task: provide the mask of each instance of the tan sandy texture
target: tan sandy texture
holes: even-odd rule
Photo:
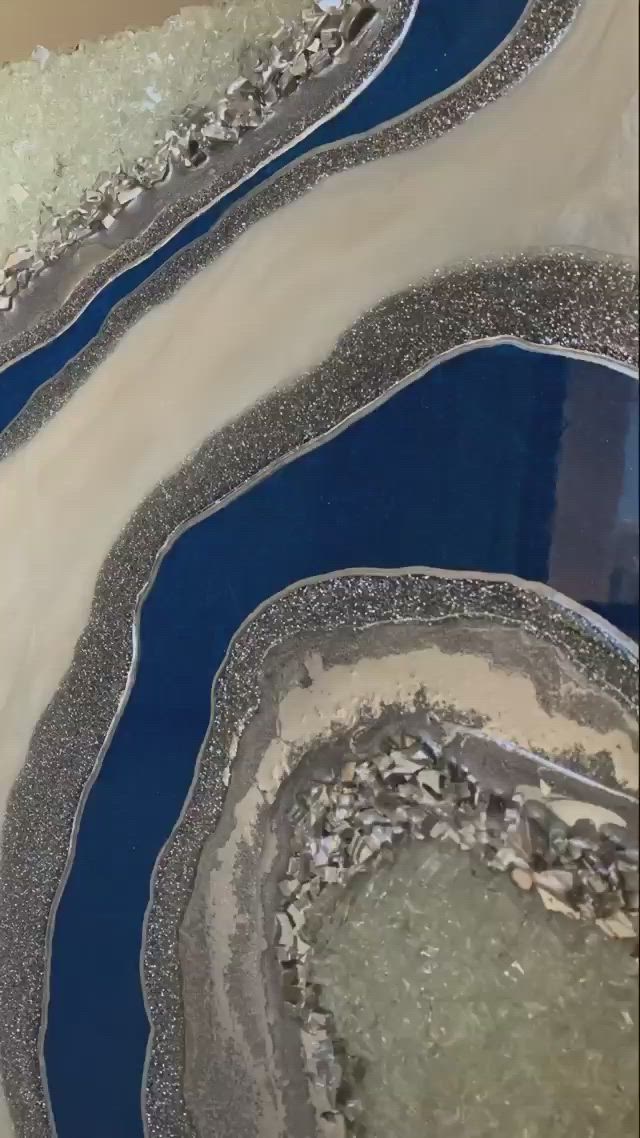
[[[216,917],[210,931],[216,1038],[233,1040],[233,1049],[247,1062],[252,1096],[262,1104],[265,1136],[283,1134],[282,1105],[274,1102],[267,1091],[278,1085],[273,1073],[268,1003],[260,969],[264,942],[254,929],[251,952],[255,951],[255,981],[251,996],[251,1038],[247,1034],[247,1019],[238,1013],[237,990],[226,983],[236,951],[234,937],[239,924],[247,918],[237,886],[238,866],[244,849],[255,849],[257,828],[265,803],[271,804],[304,752],[318,740],[355,727],[363,715],[376,719],[389,706],[414,711],[418,695],[430,704],[455,709],[456,717],[481,715],[484,733],[531,751],[544,751],[551,756],[580,749],[587,753],[610,752],[618,774],[637,776],[637,757],[631,737],[635,725],[629,722],[630,734],[618,728],[599,732],[562,714],[550,714],[541,703],[530,675],[494,665],[483,655],[470,652],[447,652],[433,645],[408,651],[360,658],[347,664],[326,665],[318,652],[304,659],[309,685],[289,687],[278,701],[277,729],[259,759],[255,777],[240,799],[225,808],[233,820],[226,823],[229,837],[218,851],[210,880],[210,897]],[[598,824],[621,819],[611,810],[580,802],[577,815],[591,817]],[[571,912],[546,889],[540,892],[546,907]],[[553,805],[569,814],[575,804],[568,800]],[[578,684],[585,694],[590,690],[587,682]],[[255,1053],[267,1057],[257,1064]]]
[[[429,704],[456,708],[462,714],[481,714],[485,722],[482,730],[531,751],[560,756],[578,749],[587,754],[610,753],[619,781],[637,785],[637,757],[631,735],[620,729],[603,732],[559,714],[551,714],[542,707],[531,678],[496,667],[480,655],[445,652],[434,646],[395,655],[360,660],[357,666],[334,666],[325,670],[320,656],[313,656],[306,663],[312,682],[309,688],[293,687],[281,703],[279,711],[279,739],[273,743],[296,749],[301,743],[322,736],[333,723],[347,729],[357,723],[364,703],[375,719],[387,705],[413,706],[418,693],[426,693]],[[258,785],[265,793],[269,788],[263,785],[258,775]],[[630,719],[627,726],[633,735],[634,724]]]
[[[327,179],[299,201],[251,228],[228,252],[135,326],[62,410],[23,448],[0,466],[0,820],[35,725],[70,664],[77,639],[86,623],[99,567],[136,506],[212,432],[270,390],[322,361],[342,331],[377,301],[466,256],[483,257],[533,246],[574,243],[620,252],[636,251],[637,0],[587,0],[575,25],[558,50],[519,87],[450,134],[422,148]],[[6,1117],[0,1133],[12,1134]]]
[[[160,25],[167,18],[192,5],[180,4],[178,0],[111,0],[107,3],[100,3],[95,0],[0,0],[0,63],[27,59],[39,44],[53,51],[71,51],[81,40],[97,40],[127,30],[132,30]]]
[[[443,138],[417,150],[330,177],[297,202],[252,227],[226,253],[133,327],[65,407],[22,449],[0,464],[0,818],[35,725],[71,662],[74,646],[86,623],[99,567],[136,506],[212,432],[265,394],[326,358],[340,333],[380,299],[459,259],[576,240],[592,247],[628,251],[635,247],[635,115],[638,0],[589,0],[562,45],[520,87]]]

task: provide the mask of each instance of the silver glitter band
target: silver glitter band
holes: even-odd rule
[[[371,640],[376,626],[399,626],[404,629],[439,624],[446,618],[461,618],[468,623],[477,618],[499,627],[520,629],[553,646],[599,689],[612,694],[626,709],[634,709],[637,696],[637,653],[633,644],[590,613],[547,588],[497,576],[411,569],[403,572],[350,571],[300,583],[264,604],[244,625],[233,640],[214,685],[214,714],[199,757],[197,772],[185,811],[156,864],[150,909],[147,916],[143,966],[146,1006],[153,1027],[148,1054],[145,1113],[150,1138],[184,1138],[195,1133],[184,1103],[184,979],[181,969],[178,938],[205,842],[214,833],[225,799],[230,758],[241,753],[243,737],[263,703],[273,709],[273,683],[265,684],[265,671],[277,676],[306,650],[317,651],[340,629],[350,643],[365,634]],[[216,1088],[231,1081],[223,1039],[208,1068],[211,1082],[199,1091],[199,1098],[214,1098]],[[269,742],[264,724],[248,745],[252,766],[257,765]],[[214,1104],[199,1138],[222,1138],[221,1119]],[[244,851],[239,857],[243,882],[254,876]],[[353,663],[342,640],[333,649],[340,662]],[[233,1131],[253,1138],[256,1132],[250,1124]],[[212,851],[209,864],[219,864],[217,851]],[[202,978],[198,967],[198,990],[202,999]],[[208,895],[205,870],[201,887]],[[204,1039],[198,1037],[194,1042],[200,1051]],[[190,943],[197,927],[191,922]],[[250,770],[242,785],[250,786]],[[262,865],[259,848],[255,860]]]
[[[303,195],[324,176],[421,145],[447,132],[515,85],[557,45],[578,11],[581,0],[531,0],[524,15],[496,53],[444,96],[430,100],[383,128],[308,155],[230,210],[211,233],[174,258],[183,268],[184,276],[173,277],[176,288],[187,276],[222,251],[245,227]],[[149,218],[143,232],[130,233],[110,256],[84,275],[59,280],[46,297],[42,280],[32,297],[27,293],[14,311],[5,314],[0,327],[0,369],[56,336],[73,321],[99,291],[132,264],[141,261],[179,229],[285,148],[285,125],[281,116],[277,118],[278,139],[269,141],[270,124],[246,136],[229,172],[222,169],[217,157],[215,172],[189,171],[188,178],[189,194],[179,178],[167,185],[168,200],[157,217]],[[390,9],[388,18],[389,41],[382,30],[369,50],[376,56],[352,67],[339,96],[311,114],[304,107],[287,137],[291,143],[322,117],[344,104],[388,58],[413,11],[406,0],[395,0],[402,10]],[[293,98],[283,104],[283,111],[331,77],[343,74],[339,68],[322,75],[317,84],[303,85]],[[123,214],[125,226],[130,213]]]
[[[560,253],[531,258],[506,259],[437,278],[379,306],[354,325],[325,363],[291,390],[279,392],[207,442],[192,462],[156,490],[134,515],[100,573],[91,619],[77,646],[73,664],[34,733],[27,761],[13,792],[6,821],[0,880],[0,1057],[3,1079],[20,1138],[44,1138],[52,1132],[42,1065],[51,931],[58,899],[71,858],[79,816],[133,683],[138,651],[131,651],[131,626],[137,627],[141,603],[152,584],[158,557],[196,517],[214,511],[271,470],[325,439],[440,359],[484,339],[504,339],[609,359],[628,368],[637,365],[635,274],[630,266],[611,257],[596,261],[582,254]],[[534,3],[526,21],[501,55],[453,93],[375,135],[313,155],[232,211],[212,234],[187,249],[112,312],[98,338],[38,392],[0,439],[0,459],[32,436],[90,375],[132,322],[171,293],[227,246],[244,226],[304,192],[322,173],[415,145],[449,128],[520,78],[555,43],[577,6],[563,0],[554,4]],[[55,334],[91,299],[87,292],[79,306],[56,316],[41,335],[27,332],[0,356],[4,363]]]
[[[629,267],[612,258],[594,261],[581,254],[558,253],[534,258],[519,257],[441,277],[387,301],[359,321],[340,341],[331,357],[292,388],[277,392],[212,438],[180,472],[160,486],[135,513],[105,563],[99,577],[90,621],[77,645],[72,665],[33,734],[27,761],[13,790],[5,823],[0,880],[0,1051],[3,1081],[20,1138],[44,1138],[51,1133],[42,1059],[51,935],[57,903],[71,862],[79,818],[136,676],[140,610],[157,570],[158,559],[193,521],[215,511],[277,467],[324,440],[443,358],[483,340],[508,340],[612,360],[629,368],[637,362],[635,324],[637,278]],[[38,392],[0,440],[0,458],[32,436],[90,374],[133,315],[139,316],[177,282],[166,277],[183,269],[172,261],[164,276],[158,275],[110,316],[99,339]],[[156,1130],[153,1138],[170,1137]]]
[[[312,7],[304,12],[299,26],[287,25],[263,43],[257,45],[241,76],[230,85],[224,98],[213,108],[188,107],[156,144],[153,155],[141,158],[110,176],[101,173],[78,207],[50,220],[39,244],[14,250],[0,269],[0,344],[6,344],[43,317],[55,320],[60,303],[70,302],[74,316],[100,288],[126,265],[140,259],[195,216],[344,107],[384,68],[405,36],[416,9],[417,0],[340,0],[338,7],[325,12],[312,2]],[[80,304],[76,292],[81,288],[85,298]],[[83,288],[88,271],[90,293]]]

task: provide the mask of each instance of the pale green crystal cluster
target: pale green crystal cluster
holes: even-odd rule
[[[638,1131],[637,1070],[638,1059],[637,988],[627,947],[604,939],[599,930],[544,911],[537,897],[520,891],[506,878],[478,865],[472,870],[467,854],[435,844],[412,843],[401,852],[394,863],[352,883],[328,915],[313,955],[312,979],[321,986],[321,1005],[335,1016],[335,1033],[352,1059],[360,1061],[363,1076],[354,1090],[365,1109],[358,1122],[367,1138],[596,1138],[634,1138]]]
[[[75,207],[101,172],[111,173],[152,152],[154,142],[188,103],[204,107],[216,101],[239,74],[239,59],[264,35],[272,35],[284,20],[300,19],[302,0],[219,0],[212,4],[186,8],[157,28],[124,34],[96,43],[83,43],[71,54],[53,55],[40,47],[31,60],[0,67],[0,266],[10,251],[21,245],[33,245],[48,217]]]

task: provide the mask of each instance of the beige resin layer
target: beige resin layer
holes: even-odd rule
[[[531,751],[559,757],[579,749],[587,755],[605,751],[611,756],[617,779],[630,786],[638,786],[638,757],[633,740],[635,724],[629,716],[626,721],[629,733],[620,727],[603,732],[560,713],[551,713],[542,707],[531,678],[493,665],[481,655],[450,653],[435,646],[408,651],[401,656],[390,656],[360,660],[358,667],[333,665],[328,671],[318,655],[304,661],[312,682],[309,688],[295,687],[288,692],[279,709],[279,738],[270,746],[294,749],[327,732],[327,722],[347,729],[357,723],[364,702],[375,719],[386,706],[413,706],[419,693],[425,694],[429,705],[453,707],[463,714],[481,714],[484,720],[483,731]],[[580,690],[579,684],[565,678],[559,696]],[[269,792],[258,776],[257,782],[262,791]],[[267,757],[272,766],[271,747]]]
[[[467,256],[484,257],[521,248],[579,241],[594,248],[628,252],[635,248],[635,128],[637,0],[589,0],[562,45],[515,90],[444,137],[417,150],[329,178],[297,202],[252,227],[225,254],[133,327],[86,383],[29,444],[0,464],[0,820],[34,727],[70,663],[76,641],[86,623],[99,567],[136,506],[211,433],[274,387],[286,383],[327,356],[340,333],[380,300],[435,270]]]
[[[265,737],[258,731],[251,736],[248,723],[237,740],[230,769],[230,794],[209,851],[205,850],[194,895],[187,916],[183,962],[199,935],[199,888],[207,895],[206,933],[213,984],[210,993],[212,1018],[187,1048],[187,1085],[195,1088],[193,1072],[198,1068],[198,1047],[204,1047],[209,1032],[223,1052],[226,1040],[233,1041],[228,1052],[245,1065],[253,1100],[260,1104],[260,1136],[285,1135],[286,1129],[280,1087],[273,1065],[273,1013],[264,979],[264,933],[261,910],[239,953],[236,931],[246,923],[253,895],[247,884],[246,850],[253,851],[266,875],[276,850],[266,835],[274,833],[266,819],[278,794],[304,754],[319,741],[351,732],[363,717],[374,721],[390,707],[410,712],[423,705],[445,707],[454,723],[481,716],[485,736],[509,741],[521,748],[559,756],[580,749],[586,754],[607,750],[619,775],[637,783],[638,763],[635,725],[617,707],[608,730],[597,731],[571,717],[571,702],[579,693],[602,711],[608,700],[563,660],[561,667],[562,685],[554,714],[549,712],[537,691],[530,671],[514,662],[518,657],[507,653],[510,663],[497,666],[486,653],[491,636],[484,641],[469,628],[469,651],[450,650],[445,626],[438,643],[377,655],[347,656],[347,664],[326,663],[318,650],[303,660],[309,683],[297,683],[278,692],[276,721]],[[607,821],[625,822],[617,814],[598,805],[566,799],[552,806],[557,812],[575,810],[600,825]],[[504,643],[518,642],[528,662],[532,658],[526,634],[492,630],[504,660]],[[202,1093],[194,1089],[194,1104],[202,1100]],[[263,708],[271,707],[268,689]]]

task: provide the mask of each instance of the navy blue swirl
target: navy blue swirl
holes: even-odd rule
[[[234,631],[262,601],[300,578],[355,566],[398,567],[417,564],[508,573],[555,584],[554,572],[576,581],[574,597],[616,619],[627,632],[637,627],[633,558],[623,551],[637,545],[637,451],[629,441],[637,427],[637,383],[633,378],[599,365],[505,347],[478,349],[443,363],[320,448],[301,457],[183,535],[165,557],[142,612],[140,666],[137,680],[83,814],[74,863],[58,912],[53,945],[49,1022],[45,1053],[51,1097],[60,1138],[141,1138],[139,1095],[148,1030],[137,969],[152,866],[176,820],[191,781],[198,748],[208,725],[211,683]]]
[[[113,307],[183,247],[210,230],[231,205],[292,161],[319,145],[329,144],[374,127],[408,110],[463,78],[493,51],[514,26],[526,6],[525,0],[421,0],[411,30],[396,55],[377,79],[345,110],[199,217],[195,219],[170,241],[142,263],[131,268],[102,291],[67,331],[54,340],[8,368],[0,376],[0,432],[17,415],[34,392],[51,378],[95,337]]]

